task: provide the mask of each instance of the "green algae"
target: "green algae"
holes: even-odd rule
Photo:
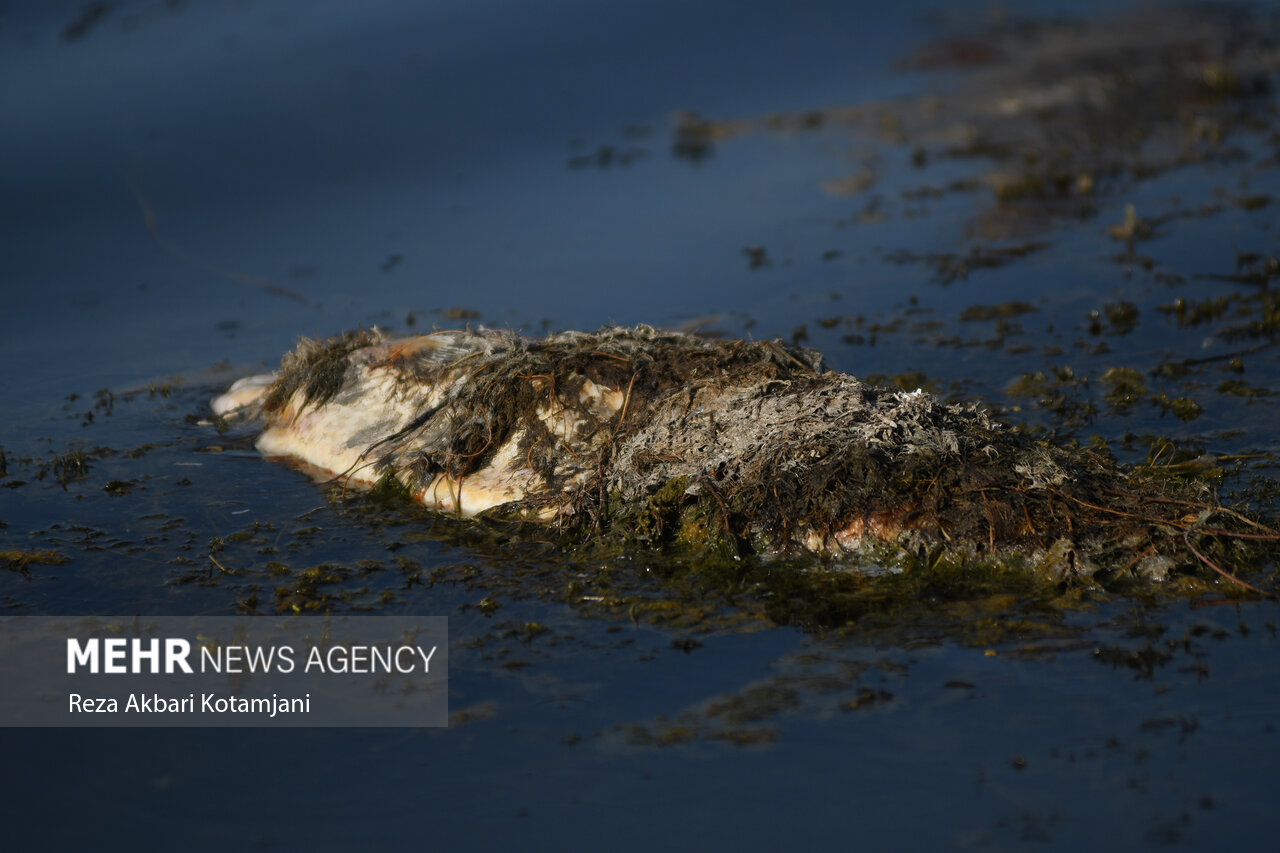
[[[854,698],[842,702],[839,707],[843,711],[860,711],[892,702],[894,698],[894,694],[886,690],[867,687],[861,687]]]
[[[289,574],[289,584],[276,587],[273,594],[275,612],[325,612],[351,599],[354,594],[358,594],[364,590],[330,590],[325,588],[342,583],[352,575],[350,569],[335,564],[324,563]]]
[[[70,560],[66,555],[54,550],[44,549],[10,549],[0,551],[0,559],[8,570],[27,575],[30,565],[47,565],[52,566],[66,564]]]
[[[1041,557],[965,555],[943,547],[911,554],[888,543],[856,562],[744,558],[732,561],[702,560],[686,551],[643,557],[645,551],[629,552],[622,546],[612,559],[601,559],[601,550],[588,548],[563,555],[565,581],[548,589],[544,578],[532,584],[544,595],[566,601],[587,615],[626,620],[681,631],[709,632],[740,631],[757,627],[788,626],[819,633],[852,631],[863,637],[901,638],[927,632],[979,646],[1032,642],[1063,635],[1063,615],[1115,595],[1176,599],[1239,593],[1207,570],[1152,580],[1173,567],[1162,560],[1144,566],[1140,542],[1115,542],[1111,567],[1082,574],[1082,566],[1089,558],[1061,539]],[[437,582],[459,583],[494,594],[526,596],[538,570],[526,577],[520,562],[489,570],[473,566],[451,580],[437,574]],[[1198,550],[1221,565],[1256,565],[1270,550],[1265,542],[1207,536],[1196,540]],[[481,554],[511,554],[511,540],[487,546],[471,525],[452,521],[449,526],[468,529],[467,548]]]
[[[59,484],[65,489],[70,482],[85,479],[89,472],[91,455],[80,448],[75,448],[55,457],[49,467]],[[42,468],[41,474],[45,473]]]
[[[680,558],[692,558],[707,566],[725,565],[753,552],[753,548],[740,523],[736,527],[727,507],[714,492],[700,495],[690,493],[691,480],[687,475],[671,479],[640,503],[626,500],[617,492],[611,493],[604,513],[593,523],[594,529],[585,530],[584,552],[598,557],[619,556],[639,549],[656,551]]]
[[[971,274],[981,270],[998,269],[1050,247],[1049,243],[1042,241],[1031,241],[1017,244],[998,246],[974,245],[965,253],[934,252],[916,252],[908,250],[900,250],[887,254],[886,259],[897,264],[923,263],[933,269],[936,280],[943,285],[968,279]]]
[[[1166,392],[1160,392],[1152,396],[1152,401],[1160,408],[1162,412],[1171,414],[1181,421],[1190,421],[1199,417],[1204,410],[1196,401],[1186,397],[1170,397]]]
[[[1123,367],[1112,367],[1102,374],[1100,380],[1107,388],[1104,398],[1112,409],[1121,413],[1129,412],[1140,402],[1146,399],[1149,393],[1143,375],[1133,368]]]

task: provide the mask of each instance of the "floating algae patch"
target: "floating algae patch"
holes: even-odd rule
[[[444,333],[353,347],[351,336],[304,344],[286,363],[260,408],[267,427],[258,445],[267,453],[296,456],[348,486],[375,487],[380,498],[405,496],[455,518],[470,518],[478,536],[494,533],[506,541],[545,540],[595,561],[648,553],[669,557],[665,582],[768,588],[766,609],[776,622],[828,627],[857,621],[877,598],[944,601],[1022,585],[1093,583],[1118,587],[1184,574],[1209,579],[1256,567],[1274,551],[1279,535],[1246,513],[1219,504],[1205,483],[1119,466],[1105,453],[1035,441],[1006,427],[975,405],[945,404],[929,393],[878,387],[823,368],[818,353],[777,342],[715,341],[643,327],[612,328],[595,333],[563,333],[536,340],[500,333]],[[834,561],[819,573],[774,571],[768,560],[803,555],[816,567]],[[782,588],[815,580],[823,589],[822,600]],[[846,589],[825,580],[857,566]],[[658,619],[664,604],[629,604]]]
[[[1123,367],[1115,367],[1106,371],[1100,379],[1107,388],[1105,398],[1109,406],[1118,411],[1123,412],[1129,411],[1139,402],[1146,398],[1148,390],[1142,374],[1133,368]]]
[[[970,699],[998,682],[996,658],[1047,663],[1063,657],[1088,660],[1105,669],[1131,674],[1136,681],[1155,682],[1157,695],[1210,678],[1209,658],[1212,646],[1245,638],[1255,631],[1276,636],[1274,620],[1260,624],[1240,615],[1238,608],[1213,608],[1218,615],[1185,607],[1165,608],[1153,600],[1082,601],[1076,612],[1038,615],[1030,610],[1010,616],[1001,595],[943,608],[970,611],[951,633],[938,628],[854,637],[851,631],[834,631],[811,637],[795,651],[770,661],[763,675],[711,697],[697,699],[680,710],[614,726],[612,730],[597,733],[597,738],[631,747],[681,747],[708,741],[736,747],[762,746],[784,739],[797,718],[819,719],[825,724],[863,724],[863,717],[902,712],[904,703],[945,702],[938,689]],[[1158,718],[1142,724],[1144,728],[1170,726],[1169,720]],[[1026,689],[1026,673],[1017,675],[1017,689]],[[1253,609],[1253,618],[1268,611]],[[949,661],[940,670],[939,658]]]
[[[933,268],[937,282],[945,284],[968,279],[971,274],[981,269],[998,269],[1049,247],[1048,243],[1039,241],[1006,246],[994,246],[974,245],[965,253],[935,252],[920,253],[908,250],[898,250],[886,256],[889,261],[898,264],[923,263]]]
[[[1014,300],[996,305],[975,305],[965,309],[960,316],[961,322],[969,322],[1008,319],[1031,313],[1037,310],[1035,306],[1020,300]]]
[[[997,241],[1096,215],[1101,198],[1194,164],[1232,164],[1241,158],[1240,138],[1275,127],[1269,96],[1280,59],[1274,48],[1275,20],[1244,5],[1194,6],[1140,10],[1089,20],[997,16],[984,28],[981,19],[959,38],[982,54],[982,62],[946,60],[956,35],[927,46],[901,64],[904,71],[947,72],[961,82],[930,94],[887,101],[819,106],[792,113],[723,118],[684,112],[676,117],[672,150],[678,156],[699,160],[749,133],[822,134],[855,141],[854,153],[899,149],[915,170],[950,164],[945,179],[901,192],[900,206],[882,199],[877,218],[919,215],[919,206],[957,194],[986,196],[990,204],[970,217],[972,237]],[[903,253],[899,259],[931,262],[944,282],[963,278],[977,268],[1004,264],[1018,257],[998,247],[976,246],[970,254]],[[1112,232],[1123,243],[1152,238],[1162,222],[1130,214]],[[876,176],[869,174],[851,181],[832,174],[820,187],[865,189]],[[1271,199],[1264,194],[1245,193],[1232,203],[1247,211],[1264,210]]]
[[[20,549],[0,550],[0,559],[7,569],[24,574],[28,573],[31,565],[62,565],[70,559],[60,552],[43,549],[24,550]]]
[[[1070,365],[1056,365],[1048,371],[1039,370],[1025,373],[1009,384],[1005,392],[1014,399],[1025,398],[1033,399],[1038,407],[1054,415],[1062,425],[1069,427],[1081,427],[1090,424],[1097,414],[1096,405],[1087,392],[1087,385]]]

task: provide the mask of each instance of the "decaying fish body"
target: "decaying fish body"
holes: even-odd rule
[[[647,547],[708,547],[735,554],[806,551],[837,556],[889,545],[913,551],[947,546],[971,554],[1015,554],[1047,572],[1090,575],[1104,566],[1157,578],[1196,559],[1180,543],[1194,512],[1213,509],[1193,487],[1134,475],[1094,452],[1067,451],[1021,438],[974,405],[946,405],[930,394],[871,386],[847,374],[823,370],[819,354],[774,342],[714,341],[650,328],[612,328],[591,334],[571,332],[532,340],[509,333],[445,332],[394,341],[366,331],[323,342],[305,341],[285,358],[278,376],[236,387],[214,402],[215,412],[259,413],[267,426],[257,442],[264,455],[298,459],[351,484],[395,483],[427,507],[464,516],[484,515],[539,522],[584,540],[610,533]]]

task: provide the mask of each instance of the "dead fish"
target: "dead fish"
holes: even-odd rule
[[[1197,562],[1180,542],[1188,514],[1214,510],[1203,487],[1139,475],[1088,449],[1068,450],[1024,438],[974,404],[947,404],[928,392],[878,387],[823,367],[820,353],[774,341],[724,341],[641,326],[526,338],[510,332],[447,331],[397,340],[369,329],[323,341],[303,340],[284,360],[278,373],[239,381],[211,404],[220,416],[261,418],[264,428],[256,443],[263,455],[297,460],[346,485],[367,487],[386,482],[439,512],[541,523],[577,540],[613,534],[644,547],[712,548],[735,555],[801,552],[838,556],[891,547],[921,553],[941,547],[978,555],[1012,555],[1054,575],[1091,575],[1108,566],[1162,579],[1172,568]]]

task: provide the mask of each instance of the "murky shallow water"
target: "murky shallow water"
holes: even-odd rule
[[[1170,456],[1144,434],[1183,443],[1182,459],[1226,456],[1225,491],[1275,470],[1277,362],[1267,296],[1276,244],[1274,96],[1228,97],[1249,119],[1231,125],[1212,100],[1188,102],[1163,130],[1204,152],[1197,119],[1220,121],[1231,149],[1146,178],[1097,174],[1097,193],[1000,202],[987,175],[1011,169],[1008,159],[949,156],[943,127],[909,126],[913,140],[832,110],[816,129],[797,130],[785,119],[813,109],[967,91],[982,39],[933,71],[894,71],[894,65],[956,26],[907,3],[882,11],[816,4],[797,11],[710,4],[603,8],[564,1],[537,11],[478,4],[330,6],[233,3],[115,4],[94,20],[76,3],[4,9],[0,20],[5,330],[0,355],[9,414],[0,436],[8,464],[0,496],[0,549],[49,549],[68,560],[0,574],[0,600],[9,613],[224,613],[291,605],[302,570],[327,566],[313,589],[334,605],[451,616],[453,726],[441,732],[5,732],[12,837],[60,845],[342,847],[360,843],[496,846],[584,837],[622,848],[866,842],[870,847],[1256,845],[1279,830],[1269,785],[1277,752],[1277,608],[1273,602],[1222,603],[1221,594],[1165,605],[1101,595],[1090,607],[1041,620],[1041,633],[991,634],[916,623],[890,631],[730,630],[732,607],[708,594],[704,621],[602,613],[571,598],[569,569],[530,546],[495,553],[452,526],[333,497],[294,471],[261,462],[245,435],[188,422],[227,378],[276,359],[297,337],[375,323],[400,331],[473,322],[531,330],[640,322],[809,341],[842,371],[898,376],[1009,409],[1009,418],[1083,440],[1098,434],[1124,459]],[[694,109],[718,127],[706,149],[679,148],[673,109]],[[662,565],[637,556],[632,591],[661,597]],[[1142,384],[1128,404],[1103,377],[1112,367],[1132,367]],[[1133,239],[1113,236],[1134,205]],[[990,601],[959,620],[979,626]],[[977,188],[924,194],[961,180]],[[1194,310],[1228,298],[1201,322]],[[992,306],[1027,303],[1002,318]],[[67,467],[76,448],[89,468]]]

